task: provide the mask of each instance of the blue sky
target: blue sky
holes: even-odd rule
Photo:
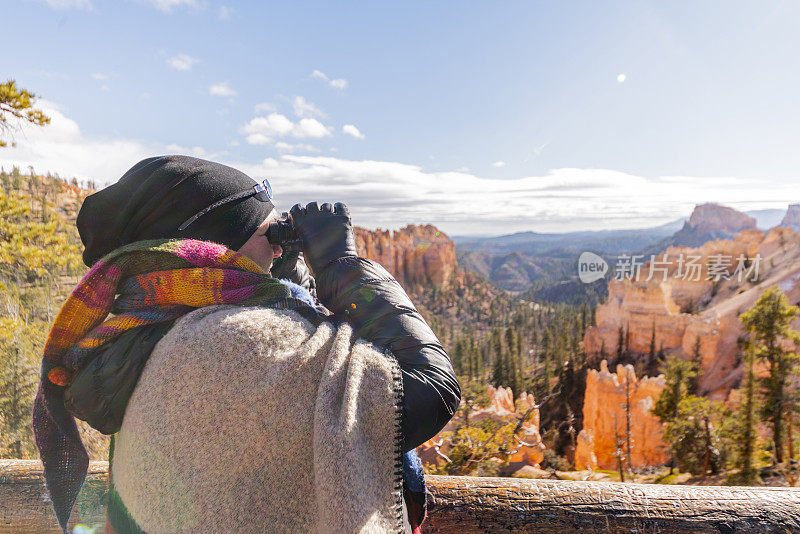
[[[695,202],[716,201],[742,209],[781,208],[800,199],[799,31],[800,2],[408,2],[401,4],[366,2],[218,2],[210,0],[12,0],[4,27],[5,43],[14,43],[0,65],[0,74],[36,92],[55,119],[46,129],[21,131],[16,149],[0,149],[0,164],[28,166],[110,183],[142,157],[169,152],[189,153],[235,165],[257,178],[270,176],[282,207],[311,200],[345,200],[359,225],[395,228],[408,223],[434,223],[453,235],[527,230],[550,231],[648,226],[687,215]]]

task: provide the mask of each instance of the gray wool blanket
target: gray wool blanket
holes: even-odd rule
[[[366,342],[354,340],[350,326],[327,323],[315,327],[292,310],[213,305],[193,312],[180,319],[154,349],[129,402],[120,431],[116,436],[111,481],[125,508],[141,529],[150,533],[219,532],[317,532],[332,533],[402,532],[402,478],[400,466],[400,398],[402,387],[397,361]]]

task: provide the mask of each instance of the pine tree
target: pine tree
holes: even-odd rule
[[[794,393],[790,389],[789,378],[795,374],[800,356],[794,351],[787,350],[783,344],[800,344],[800,334],[791,327],[791,323],[800,311],[797,307],[789,304],[784,293],[776,285],[766,289],[752,308],[741,316],[742,323],[751,336],[750,345],[756,358],[767,363],[769,375],[762,380],[761,390],[763,401],[760,412],[769,422],[772,428],[772,437],[775,450],[774,463],[782,463],[786,444],[785,427],[786,415],[797,411],[797,404]]]
[[[40,126],[44,126],[50,122],[50,118],[40,110],[35,108],[34,100],[37,96],[25,89],[17,87],[15,80],[10,79],[0,85],[0,148],[9,145],[2,137],[16,130],[20,121]]]
[[[548,329],[544,331],[542,342],[542,355],[543,367],[539,397],[539,398],[543,398],[550,394],[551,390],[551,385],[553,374],[552,339],[552,335]]]
[[[632,463],[632,450],[633,446],[632,441],[631,400],[631,386],[630,384],[633,371],[631,367],[626,368],[625,381],[625,434],[626,458],[629,470],[632,473],[633,468]]]
[[[697,373],[696,366],[693,361],[688,361],[676,356],[668,357],[664,366],[665,386],[651,411],[664,423],[674,421],[678,415],[678,403],[689,395],[689,383]]]
[[[484,368],[485,356],[482,350],[478,348],[477,344],[475,342],[474,338],[470,338],[470,345],[472,349],[474,370],[474,375],[478,380],[483,380],[484,378],[485,369]]]
[[[697,334],[691,360],[695,366],[696,373],[689,383],[689,393],[693,395],[697,394],[699,387],[698,381],[700,373],[702,361],[701,346],[701,338]]]
[[[703,446],[711,447],[718,439],[712,440],[710,421],[697,421],[701,414],[697,410],[703,407],[711,408],[710,404],[705,403],[705,399],[701,399],[690,394],[691,384],[697,373],[696,364],[676,356],[667,357],[664,364],[665,386],[651,411],[666,425],[665,440],[669,445],[672,456],[670,463],[670,474],[677,463],[681,469],[699,473],[699,466],[704,463],[697,461],[697,454],[703,455],[712,449],[702,448],[701,453],[697,453],[699,446],[696,441],[700,435],[704,437]],[[690,421],[687,417],[693,417]]]
[[[743,399],[736,413],[736,425],[733,442],[736,455],[734,464],[740,471],[741,483],[750,484],[756,481],[757,474],[753,467],[753,458],[757,443],[756,422],[756,376],[754,367],[756,359],[754,350],[748,344],[745,347],[745,378],[743,390]]]
[[[516,399],[521,392],[520,359],[520,347],[518,343],[518,338],[513,328],[514,327],[508,326],[505,333],[506,349],[506,383],[512,390]]]
[[[651,335],[649,354],[649,361],[651,362],[655,360],[656,356],[656,332],[655,317],[652,324]]]
[[[720,431],[725,418],[723,405],[718,402],[713,402],[705,398],[692,395],[688,395],[678,403],[676,416],[666,424],[664,438],[669,444],[674,460],[682,471],[705,476],[709,469],[713,472],[717,472],[721,466],[723,454],[723,449]]]
[[[581,307],[580,318],[580,337],[583,338],[589,317],[588,316],[588,304],[584,301]]]
[[[25,458],[36,458],[30,424],[33,399],[38,382],[37,357],[43,343],[43,332],[36,328],[32,328],[20,315],[20,302],[11,292],[6,292],[3,304],[3,315],[0,319],[0,361],[0,457]]]
[[[461,375],[465,374],[464,372],[465,362],[465,358],[464,341],[460,339],[456,342],[454,350],[452,354],[451,362],[455,371],[457,375]]]
[[[492,332],[489,343],[490,352],[493,358],[492,382],[495,387],[503,386],[507,375],[500,332],[498,328],[495,328]]]
[[[627,357],[630,353],[630,328],[629,324],[626,324],[626,327],[624,335],[624,353]]]
[[[625,351],[624,346],[625,348],[625,334],[624,329],[621,324],[618,331],[618,336],[616,352],[616,359],[618,362],[622,360]]]

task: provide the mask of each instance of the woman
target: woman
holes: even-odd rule
[[[424,516],[424,490],[412,455],[402,455],[436,434],[453,415],[461,392],[446,352],[400,286],[377,262],[358,257],[349,214],[344,204],[293,206],[290,218],[300,238],[303,257],[315,276],[318,301],[311,296],[312,281],[297,253],[281,259],[282,247],[267,240],[266,228],[275,215],[268,182],[256,184],[245,174],[226,166],[186,156],[150,157],[134,166],[117,183],[87,198],[76,221],[85,247],[84,262],[92,268],[63,306],[46,343],[41,383],[34,407],[34,429],[56,515],[64,529],[89,463],[72,415],[79,417],[106,434],[113,434],[108,532],[356,532],[400,531],[403,496],[415,530]],[[268,275],[289,275],[304,286]]]

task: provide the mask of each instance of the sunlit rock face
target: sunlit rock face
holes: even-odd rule
[[[579,433],[577,437],[577,445],[575,455],[575,466],[577,470],[589,469],[593,470],[598,468],[598,464],[597,457],[594,451],[594,436],[592,430],[584,428]]]
[[[403,286],[419,284],[443,286],[451,282],[456,274],[457,261],[454,242],[446,235],[431,225],[409,225],[401,229],[391,232],[387,230],[378,230],[372,231],[361,228],[355,228],[357,250],[361,256],[377,261],[393,275]]]
[[[630,458],[633,468],[665,464],[669,458],[667,449],[663,442],[663,432],[661,423],[650,411],[664,386],[664,376],[637,379],[632,366],[617,366],[616,373],[608,371],[607,361],[602,360],[599,370],[590,370],[587,375],[586,390],[583,411],[583,429],[578,436],[576,455],[576,469],[617,469],[616,451],[621,447],[627,463],[627,441],[630,434],[631,451]]]
[[[712,203],[708,203],[696,206],[688,221],[684,225],[682,229],[673,236],[671,243],[680,246],[697,246],[709,240],[724,239],[731,238],[743,230],[757,228],[755,219],[732,208]]]
[[[789,227],[796,231],[800,229],[800,204],[791,204],[788,208],[787,212],[781,222],[780,226]]]
[[[515,465],[516,470],[523,465],[538,467],[543,458],[545,448],[539,433],[539,410],[535,406],[533,395],[522,392],[515,403],[512,390],[504,387],[495,388],[488,385],[487,394],[491,400],[487,406],[474,409],[469,414],[469,423],[475,423],[487,419],[492,419],[501,423],[517,422],[520,418],[530,410],[526,421],[517,435],[519,438],[517,452],[508,456],[508,461]],[[447,443],[442,441],[442,433],[453,432],[463,421],[464,408],[463,403],[456,416],[433,438],[420,446],[417,450],[423,463],[441,463],[445,460],[435,452],[434,446],[441,441],[440,452],[446,455],[449,450]]]
[[[736,387],[741,377],[739,338],[745,334],[738,315],[750,308],[767,287],[778,284],[792,303],[800,302],[800,233],[784,227],[776,227],[766,233],[756,229],[743,230],[732,239],[710,241],[697,248],[671,247],[655,259],[654,270],[651,278],[650,260],[644,263],[638,280],[628,278],[610,281],[608,301],[596,309],[596,326],[588,328],[584,340],[584,346],[590,360],[596,364],[604,357],[612,357],[616,352],[621,329],[628,349],[636,359],[649,354],[654,330],[656,350],[663,350],[665,354],[689,358],[694,355],[699,342],[701,373],[699,380],[700,392],[722,401],[732,388]],[[739,257],[751,259],[758,257],[758,278],[753,282],[754,271],[738,276],[736,270]],[[685,264],[681,267],[679,261],[680,256],[687,262],[690,257],[700,266],[697,275],[687,276],[688,270]],[[731,264],[723,269],[713,269],[720,257],[729,258]],[[667,271],[657,271],[662,265]],[[750,266],[757,262],[748,260]]]

